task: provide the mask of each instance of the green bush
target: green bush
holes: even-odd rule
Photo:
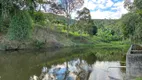
[[[10,19],[9,18],[3,19],[4,18],[0,16],[0,32],[5,33],[6,33],[9,26]]]
[[[40,41],[36,40],[33,42],[33,44],[34,46],[39,49],[43,48],[45,46],[45,42]]]
[[[141,20],[142,22],[142,18],[141,15],[140,15],[136,13],[131,13],[130,11],[130,13],[123,15],[122,19],[121,20],[122,31],[125,38],[127,38],[132,39],[130,40],[134,43],[141,43],[142,39],[142,34],[141,36],[142,32],[142,28],[141,24],[142,26]]]
[[[100,40],[100,41],[105,42],[110,42],[112,40],[112,36],[114,35],[112,35],[110,30],[106,30],[98,29],[97,37],[98,36]]]
[[[97,35],[98,39],[99,40],[103,42],[107,42],[116,41],[122,40],[122,35],[117,35],[119,34],[112,33],[112,31],[108,29],[103,29],[105,30],[101,29],[98,29]]]
[[[46,22],[46,18],[42,12],[38,11],[39,12],[35,12],[32,14],[31,15],[34,22],[34,23],[42,25],[45,25],[46,24],[45,20]]]
[[[11,40],[21,40],[28,39],[30,37],[30,33],[32,29],[32,21],[30,16],[27,11],[21,11],[19,12],[13,16],[11,21],[10,24],[8,31],[7,35],[8,33],[8,38]]]

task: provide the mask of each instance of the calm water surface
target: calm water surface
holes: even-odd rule
[[[37,78],[39,79],[37,80],[51,80],[52,77],[52,80],[65,80],[63,79],[70,80],[123,80],[125,72],[125,69],[121,68],[108,68],[111,67],[124,66],[125,64],[125,56],[126,50],[120,49],[99,49],[91,48],[93,49],[87,48],[79,48],[77,49],[66,48],[62,49],[55,49],[27,51],[18,51],[0,52],[0,80],[33,80]]]

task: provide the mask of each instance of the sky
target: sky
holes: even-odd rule
[[[83,7],[87,7],[90,11],[91,17],[93,19],[117,19],[121,18],[122,15],[127,13],[128,12],[124,7],[123,5],[124,1],[125,0],[84,0],[85,3],[84,3]],[[73,13],[73,16],[75,16],[75,13]]]

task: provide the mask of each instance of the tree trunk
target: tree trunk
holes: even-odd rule
[[[67,38],[69,36],[70,26],[70,20],[71,22],[70,18],[71,19],[70,15],[67,14]]]

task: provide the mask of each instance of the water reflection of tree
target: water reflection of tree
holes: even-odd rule
[[[67,62],[64,63],[59,65],[53,66],[49,69],[48,69],[46,73],[44,72],[46,71],[42,72],[41,76],[43,77],[38,77],[39,80],[55,80],[53,79],[58,80],[88,80],[91,72],[92,70],[92,66],[89,65],[85,60],[77,59],[78,60],[74,60]],[[29,79],[31,80],[35,80],[34,77],[34,76]]]
[[[66,60],[69,61],[75,58],[79,58],[84,60],[88,62],[86,63],[93,64],[96,60],[103,61],[122,61],[120,60],[124,61],[126,60],[123,60],[123,57],[125,57],[125,53],[127,52],[117,49],[119,50],[115,49],[109,49],[111,50],[105,49],[92,49],[86,48],[88,49],[83,50],[85,49],[79,49],[79,52],[77,48],[77,51],[73,50],[75,51],[71,51],[74,53],[67,55],[62,55],[62,57],[61,58],[57,58],[47,63],[47,65],[48,67],[53,64],[56,64],[65,62]]]

